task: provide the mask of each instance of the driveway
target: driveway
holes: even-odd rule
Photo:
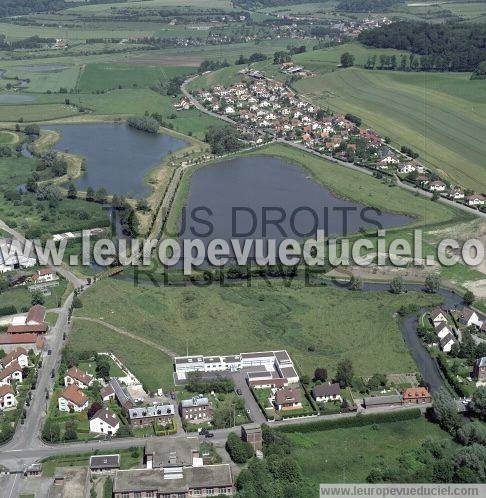
[[[266,419],[262,413],[259,406],[253,396],[247,383],[245,379],[245,372],[239,371],[231,373],[231,377],[234,381],[235,387],[240,389],[245,402],[245,407],[250,410],[250,416],[253,421],[260,424],[265,423]]]

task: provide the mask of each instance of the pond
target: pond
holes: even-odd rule
[[[325,230],[326,234],[339,235],[355,233],[361,229],[376,228],[378,222],[383,228],[408,224],[412,219],[402,215],[387,213],[380,214],[361,204],[337,197],[328,189],[314,181],[303,169],[280,158],[262,155],[235,159],[199,169],[192,177],[185,213],[186,222],[181,223],[182,238],[195,238],[196,232],[204,233],[208,230],[207,222],[195,222],[192,212],[214,224],[214,230],[207,240],[214,238],[231,239],[259,238],[282,240],[287,237],[301,240],[315,235],[317,228]],[[270,221],[281,220],[280,227]]]
[[[27,94],[20,94],[6,93],[2,93],[4,94],[0,94],[0,103],[9,103],[14,104],[28,102],[33,102],[35,99],[35,97],[31,95]]]
[[[87,166],[86,173],[74,182],[79,190],[86,190],[88,186],[97,189],[104,187],[109,193],[130,196],[138,198],[149,195],[151,190],[145,181],[145,176],[170,153],[175,151],[185,146],[186,142],[167,135],[147,133],[133,129],[123,123],[90,123],[88,124],[75,124],[49,125],[47,129],[56,131],[61,134],[61,139],[54,145],[54,150],[61,151],[67,151],[85,158]]]
[[[33,65],[19,66],[15,68],[18,69],[22,71],[35,72],[51,72],[63,70],[68,68],[69,66],[64,65],[60,64],[45,64],[41,65],[40,64],[36,65]]]

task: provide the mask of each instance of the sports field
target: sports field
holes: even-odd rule
[[[439,301],[437,296],[412,293],[396,296],[387,292],[377,293],[354,292],[319,286],[306,287],[303,282],[293,282],[289,288],[276,279],[270,283],[255,279],[249,287],[244,284],[226,287],[215,284],[208,287],[156,287],[151,284],[137,286],[131,281],[107,279],[101,281],[83,295],[83,306],[75,314],[104,320],[133,334],[150,340],[179,354],[224,354],[278,348],[288,349],[304,373],[311,374],[317,366],[322,366],[334,373],[337,362],[345,357],[351,358],[357,374],[372,374],[376,372],[413,372],[417,369],[403,341],[394,313],[403,305],[409,303],[431,304]],[[146,362],[144,377],[152,375],[153,363]],[[134,340],[117,344],[118,349],[133,345]],[[130,367],[130,351],[122,349]],[[106,331],[99,331],[102,341]]]
[[[486,87],[482,81],[469,81],[469,74],[455,73],[414,73],[371,71],[355,68],[321,74],[312,78],[301,80],[295,85],[299,92],[322,106],[345,112],[351,112],[361,117],[366,125],[391,138],[397,144],[406,144],[418,151],[423,161],[446,176],[452,182],[483,192],[486,188],[484,153],[486,145]]]

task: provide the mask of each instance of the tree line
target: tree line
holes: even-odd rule
[[[359,35],[358,40],[368,46],[380,48],[391,48],[410,52],[415,55],[407,63],[406,59],[401,59],[398,68],[408,69],[417,70],[464,71],[475,71],[480,63],[486,61],[486,25],[457,23],[439,24],[431,24],[423,22],[405,21],[400,21],[378,28],[364,31]],[[386,66],[387,61],[390,68],[397,59],[384,60],[380,55],[380,61]]]
[[[341,0],[337,6],[337,11],[354,12],[380,12],[385,11],[399,4],[404,3],[404,0]]]

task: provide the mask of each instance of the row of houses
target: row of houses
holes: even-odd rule
[[[23,348],[18,348],[7,353],[4,357],[0,359],[0,412],[15,408],[17,405],[17,400],[16,385],[23,381],[23,372],[29,365],[29,358],[27,350]]]
[[[225,115],[241,125],[246,131],[267,133],[273,137],[302,142],[308,149],[345,161],[352,162],[386,172],[390,175],[396,174],[401,178],[431,192],[435,192],[452,200],[463,203],[471,207],[482,207],[485,203],[485,199],[480,193],[467,192],[459,186],[450,186],[417,161],[387,145],[384,139],[373,130],[362,128],[355,123],[361,123],[356,117],[349,115],[333,115],[299,97],[291,90],[278,81],[266,78],[260,71],[243,71],[244,76],[248,78],[229,87],[216,86],[209,90],[200,90],[195,96],[210,111]],[[287,67],[298,72],[305,70],[300,67],[291,64]],[[184,98],[183,106],[189,103]]]

